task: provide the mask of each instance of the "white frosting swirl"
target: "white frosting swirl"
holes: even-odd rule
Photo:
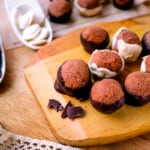
[[[136,44],[129,44],[124,41],[125,40],[120,39],[119,41],[118,39],[118,53],[123,57],[126,62],[135,62],[139,56],[142,50],[142,47],[140,45]]]

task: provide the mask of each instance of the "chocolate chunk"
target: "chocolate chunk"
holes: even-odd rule
[[[84,115],[84,111],[82,107],[78,106],[76,106],[74,107],[70,101],[69,101],[65,107],[64,110],[62,114],[62,118],[66,118],[67,117],[71,119],[72,119],[83,116]]]
[[[68,107],[72,107],[72,103],[69,101],[65,107],[63,112],[62,113],[61,117],[64,118],[68,117],[67,111]]]
[[[74,107],[71,102],[70,100],[67,104],[66,103],[65,109],[58,100],[53,99],[49,99],[48,108],[53,108],[57,111],[61,111],[63,110],[63,111],[61,115],[62,118],[66,118],[67,117],[71,119],[72,119],[83,116],[84,114],[84,109],[83,111],[82,107],[78,106]]]
[[[53,108],[57,111],[62,111],[64,109],[60,102],[57,100],[53,99],[49,99],[48,107],[51,108]]]
[[[67,116],[71,119],[72,119],[83,116],[84,115],[84,111],[82,107],[78,106],[74,107],[70,106],[69,108],[68,106],[67,112]]]

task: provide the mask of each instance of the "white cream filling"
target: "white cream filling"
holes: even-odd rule
[[[129,30],[129,29],[125,27],[122,27],[118,29],[112,38],[112,49],[114,49],[117,39],[118,35],[123,31],[121,30]]]
[[[120,27],[114,35],[112,39],[112,49],[114,49],[116,42],[117,42],[118,52],[120,55],[121,56],[125,59],[126,62],[132,62],[136,61],[140,54],[142,50],[142,47],[140,45],[136,44],[129,44],[124,41],[125,40],[120,39],[117,41],[117,39],[118,35],[123,31],[121,30],[129,30],[129,29],[125,27],[121,27],[121,29]]]
[[[79,11],[82,15],[86,16],[90,16],[88,17],[93,16],[97,14],[102,10],[102,5],[100,5],[95,8],[91,9],[87,9],[82,7],[78,4],[77,0],[74,1],[75,6]]]
[[[141,66],[140,67],[140,71],[142,72],[146,72],[146,64],[145,64],[147,56],[146,56],[142,58]]]
[[[126,63],[127,62],[135,62],[139,56],[142,50],[142,47],[140,45],[136,44],[129,44],[124,41],[125,40],[120,39],[119,41],[118,39],[118,51],[119,55],[123,57]]]
[[[100,67],[98,67],[95,63],[91,63],[89,67],[90,71],[94,74],[99,77],[113,77],[117,75],[117,73],[109,70],[109,69],[104,68]]]
[[[95,50],[91,55],[90,59],[89,60],[89,64],[88,62],[89,69],[91,72],[93,74],[97,76],[102,78],[103,77],[114,77],[119,73],[122,71],[123,71],[125,65],[124,60],[121,56],[120,56],[122,63],[122,65],[119,71],[120,72],[116,72],[112,71],[109,69],[101,67],[98,67],[96,63],[91,63],[92,55],[93,54],[99,52],[105,51],[109,51],[111,50],[102,50],[98,51],[100,50]],[[120,55],[116,52],[112,51],[113,52],[117,54],[118,55]]]

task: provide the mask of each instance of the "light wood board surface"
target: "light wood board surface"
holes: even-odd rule
[[[105,115],[100,113],[93,108],[88,100],[84,102],[80,102],[76,99],[59,93],[53,88],[56,77],[57,70],[60,65],[66,60],[74,58],[81,58],[88,62],[90,55],[84,51],[80,43],[80,32],[84,29],[80,29],[69,34],[63,37],[57,39],[37,52],[33,57],[26,67],[25,72],[28,81],[30,86],[40,105],[53,132],[60,142],[64,144],[70,144],[76,146],[82,146],[106,144],[123,140],[140,135],[146,132],[150,131],[150,118],[149,116],[150,104],[138,108],[125,105],[120,110],[116,112],[111,115]],[[47,108],[49,98],[53,98],[59,100],[64,106],[70,99],[74,105],[82,106],[86,111],[85,117],[73,120],[67,119],[62,119],[61,114],[53,110]],[[150,29],[150,24],[137,24],[137,22],[129,20],[125,20],[127,21],[111,22],[112,23],[97,24],[97,26],[104,28],[108,31],[111,39],[113,34],[121,27],[123,26],[127,27],[138,34],[140,38],[146,31]],[[135,63],[130,64],[126,65],[125,70],[117,79],[122,83],[127,74],[134,71],[139,70],[140,64],[140,60]]]

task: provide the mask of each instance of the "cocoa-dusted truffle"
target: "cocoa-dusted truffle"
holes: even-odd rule
[[[81,59],[72,59],[64,62],[58,69],[57,74],[57,78],[54,86],[56,90],[62,93],[79,98],[80,100],[84,100],[85,99],[89,96],[89,92],[91,87],[91,80],[90,73],[88,67],[88,65]]]
[[[96,83],[92,86],[90,96],[92,105],[98,110],[103,113],[105,113],[109,114],[114,112],[120,108],[122,106],[123,106],[125,99],[124,93],[119,82],[113,79],[103,79],[103,80],[95,82]]]
[[[150,73],[150,55],[148,55],[142,58],[143,59],[141,63],[140,71]]]
[[[126,78],[124,83],[124,87],[126,94],[126,103],[130,105],[137,106],[141,106],[149,102],[150,100],[150,74],[148,73],[137,71],[135,72],[133,72],[129,74]]]
[[[93,75],[99,78],[108,77],[113,77],[117,75],[121,72],[123,71],[124,67],[124,59],[115,51],[110,50],[106,49],[104,50],[95,50],[91,55],[89,59],[88,65],[90,70]]]
[[[75,0],[74,2],[75,6],[79,11],[81,15],[90,17],[91,16],[97,15],[97,14],[101,12],[102,6],[100,0]]]
[[[88,51],[87,52],[91,53],[96,49],[102,49],[106,48],[109,43],[109,38],[110,40],[108,32],[104,29],[96,26],[88,26],[90,27],[86,27],[80,34],[80,39],[81,43],[83,46],[84,50]]]
[[[48,11],[50,18],[51,21],[58,23],[65,23],[69,21],[71,16],[72,10],[72,2],[71,4],[70,0],[50,0],[50,2],[49,6]]]
[[[141,55],[144,56],[150,54],[150,31],[148,31],[143,35],[142,39],[141,43],[142,41],[142,44],[143,50]]]
[[[127,10],[131,8],[133,6],[134,0],[113,0],[113,2],[114,6],[122,10]]]
[[[114,35],[112,39],[112,49],[114,49],[124,58],[126,62],[135,62],[138,58],[141,53],[142,49],[142,47],[140,43],[140,40],[137,34],[125,27],[120,27],[122,28],[119,28],[117,32]]]

